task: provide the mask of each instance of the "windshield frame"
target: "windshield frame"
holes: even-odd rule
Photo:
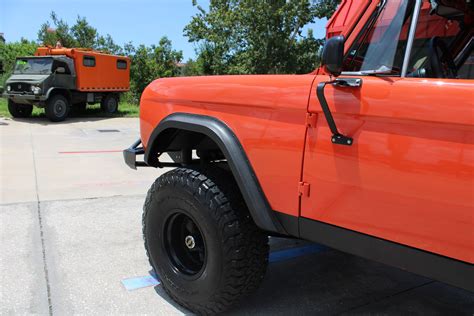
[[[40,75],[48,75],[52,73],[53,59],[52,57],[43,56],[39,57],[35,57],[29,56],[31,57],[20,57],[16,58],[15,63],[13,74],[19,74]],[[24,60],[28,63],[31,61],[48,61],[48,63],[43,64],[45,65],[40,65],[40,69],[36,71],[30,71],[34,68],[30,66],[27,68],[23,70],[18,69],[18,61],[22,61],[20,60]],[[43,71],[48,70],[47,73]]]

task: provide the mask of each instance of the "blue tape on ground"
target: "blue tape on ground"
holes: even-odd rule
[[[159,285],[160,283],[157,279],[150,275],[151,276],[147,276],[137,277],[125,279],[121,281],[125,288],[129,291],[135,290],[137,289],[146,287]]]
[[[154,270],[150,270],[149,273],[150,275],[160,282],[160,278],[158,276],[155,272]]]
[[[288,260],[297,257],[310,254],[318,253],[327,250],[328,248],[322,245],[314,244],[315,245],[310,245],[297,248],[294,248],[272,252],[271,252],[269,256],[269,262],[272,263]]]

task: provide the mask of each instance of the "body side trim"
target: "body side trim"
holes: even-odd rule
[[[299,220],[300,236],[305,239],[326,245],[333,248],[349,253],[386,264],[447,283],[474,292],[474,265],[469,263],[393,242],[347,229],[322,222],[301,217]]]

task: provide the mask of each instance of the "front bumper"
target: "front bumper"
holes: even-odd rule
[[[144,148],[139,145],[141,145],[141,141],[139,138],[137,141],[133,143],[130,147],[124,150],[123,151],[123,155],[125,163],[131,168],[136,170],[138,166],[139,167],[148,167],[148,165],[143,161],[137,161],[137,155],[142,155],[145,153]]]
[[[48,96],[42,95],[38,95],[22,93],[12,93],[4,92],[2,96],[5,98],[11,99],[13,102],[18,103],[25,103],[21,101],[25,101],[30,102],[41,101],[46,101],[47,97]]]

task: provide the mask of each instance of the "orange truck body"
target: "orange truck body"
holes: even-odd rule
[[[77,90],[83,92],[124,92],[129,90],[130,86],[130,59],[124,56],[112,55],[92,50],[77,48],[61,48],[39,47],[35,53],[35,56],[43,56],[64,55],[73,59],[77,76],[76,85]],[[95,61],[95,67],[88,67],[84,65],[84,57],[92,57]],[[117,69],[117,61],[124,61],[128,64],[124,69]]]
[[[452,260],[463,265],[472,277],[474,258],[474,84],[473,79],[424,78],[410,78],[397,76],[356,76],[364,82],[358,90],[329,85],[325,92],[329,106],[341,131],[351,136],[355,143],[351,146],[341,146],[330,143],[331,133],[316,95],[317,84],[331,80],[325,68],[321,67],[307,75],[255,75],[173,78],[156,80],[148,86],[141,97],[140,118],[141,141],[145,150],[149,147],[152,134],[162,120],[174,113],[186,113],[211,117],[221,121],[232,130],[246,154],[266,198],[278,218],[295,218],[296,227],[290,235],[301,237],[317,234],[301,224],[310,221],[322,223],[383,241],[387,241]],[[328,22],[327,38],[344,34],[346,53],[378,5],[379,1],[343,0],[338,10]],[[388,252],[371,256],[382,258],[395,256]],[[425,32],[427,37],[434,35],[421,27],[417,32]],[[427,10],[428,2],[424,2],[422,10]],[[440,28],[440,32],[446,32],[446,28]],[[473,278],[470,288],[474,288]]]

